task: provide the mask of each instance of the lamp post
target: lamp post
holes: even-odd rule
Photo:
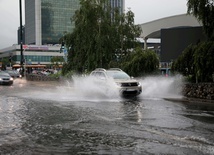
[[[23,32],[22,25],[22,0],[19,0],[20,8],[19,6],[20,10],[20,54],[21,58],[20,61],[21,71],[22,77],[24,73],[23,62],[23,34],[22,30]]]

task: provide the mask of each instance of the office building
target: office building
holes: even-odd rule
[[[25,36],[24,38],[25,34],[25,26],[22,26],[22,36],[23,34],[22,42],[24,45],[25,43]],[[19,27],[17,31],[18,40],[18,44],[20,44],[21,42],[20,34],[21,28]]]
[[[125,6],[125,0],[110,0],[110,3],[112,8],[116,8],[116,7],[120,8],[120,11],[121,13],[124,12]]]
[[[57,0],[26,0],[25,3],[25,40],[26,44],[34,44],[38,45],[53,44],[58,44],[60,38],[67,32],[72,32],[72,31],[74,27],[74,23],[72,23],[71,19],[75,13],[76,10],[80,8],[79,0],[65,0],[61,1]],[[114,7],[119,7],[121,8],[121,12],[123,12],[125,4],[124,0],[110,0],[111,6]]]
[[[71,32],[74,26],[75,25],[71,23],[71,19],[75,12],[79,7],[79,0],[65,0],[61,1],[57,0],[26,0],[25,3],[25,38],[26,44],[34,44],[39,45],[52,44],[56,44],[59,42],[59,38],[61,38],[65,33],[66,32]]]

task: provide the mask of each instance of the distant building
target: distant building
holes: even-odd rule
[[[203,34],[203,29],[201,26],[197,26],[195,27],[178,27],[161,29],[161,52],[160,57],[162,62],[170,62],[176,60],[181,54],[188,46],[192,44],[195,45],[200,42],[206,40],[206,37],[204,33]]]
[[[150,48],[150,45],[148,44],[149,39],[160,39],[160,44],[157,44],[156,49],[154,48],[160,57],[161,67],[165,68],[170,67],[171,63],[179,57],[185,48],[186,48],[191,44],[196,44],[207,39],[203,31],[202,25],[194,16],[185,14],[180,14],[182,15],[177,15],[163,18],[142,24],[138,25],[141,26],[142,30],[140,37],[144,40],[144,49]]]
[[[22,32],[23,36],[22,41],[23,44],[25,44],[25,36],[24,38],[25,34],[25,26],[22,27]],[[20,44],[21,43],[20,34],[20,27],[19,27],[17,32],[18,40],[18,44]]]
[[[51,58],[54,57],[64,57],[64,53],[63,52],[59,52],[60,50],[60,46],[54,45],[56,46],[38,45],[23,45],[23,54],[25,62],[23,63],[26,65],[39,65],[37,64],[50,65],[51,63]],[[0,59],[3,58],[7,58],[11,57],[12,63],[13,64],[20,64],[21,57],[20,50],[20,45],[14,45],[7,48],[1,49],[0,52]]]
[[[111,6],[112,8],[116,8],[116,7],[120,8],[120,12],[123,13],[125,8],[125,0],[110,0]]]
[[[38,45],[53,44],[58,44],[59,40],[64,34],[66,32],[71,32],[75,25],[71,23],[71,19],[77,9],[80,7],[79,0],[65,0],[61,1],[57,0],[28,0],[26,1],[25,2],[25,38],[26,44],[34,44]]]
[[[63,1],[57,0],[26,0],[25,3],[25,40],[26,44],[34,44],[38,45],[53,44],[58,44],[59,40],[65,33],[66,32],[72,32],[74,28],[74,23],[71,22],[71,19],[74,15],[76,10],[80,8],[79,0],[61,0]],[[119,7],[121,8],[121,12],[124,10],[125,4],[124,0],[110,0],[111,6],[114,7]]]

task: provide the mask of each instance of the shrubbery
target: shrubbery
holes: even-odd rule
[[[183,51],[182,55],[173,63],[172,70],[177,71],[181,73],[185,76],[188,77],[189,81],[194,82],[212,82],[213,80],[212,76],[214,73],[214,42],[212,41],[208,42],[202,42],[196,45],[191,45]]]
[[[127,55],[125,61],[122,63],[121,68],[125,71],[130,75],[135,76],[141,76],[146,74],[150,74],[157,70],[159,65],[159,59],[157,55],[154,51],[150,50],[143,51],[141,48],[137,48],[136,50],[132,52]]]

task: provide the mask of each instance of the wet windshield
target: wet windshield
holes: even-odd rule
[[[10,74],[12,74],[17,73],[15,71],[11,70],[7,70],[6,72]]]
[[[130,76],[124,72],[118,71],[108,71],[106,72],[108,76],[113,78],[114,79],[130,79]]]
[[[9,76],[9,74],[5,72],[0,71],[0,76]]]

